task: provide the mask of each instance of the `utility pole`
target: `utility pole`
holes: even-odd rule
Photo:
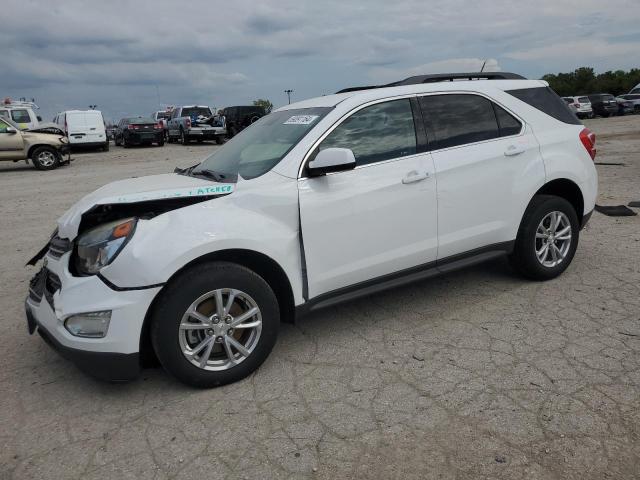
[[[291,93],[292,93],[295,91],[291,89],[288,89],[283,92],[286,93],[288,97],[288,101],[289,105],[291,103],[290,101]]]

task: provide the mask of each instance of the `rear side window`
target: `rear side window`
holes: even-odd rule
[[[589,103],[590,101],[588,97],[579,97],[578,100],[579,103]]]
[[[350,148],[353,152],[358,166],[415,154],[417,145],[412,111],[409,99],[402,99],[375,104],[358,111],[345,120],[328,135],[319,146],[320,150],[331,147],[340,148]]]
[[[515,135],[521,132],[522,126],[521,122],[514,117],[509,113],[498,105],[494,104],[493,105],[498,123],[500,135],[500,137]]]
[[[570,124],[581,125],[580,121],[567,107],[560,97],[549,87],[536,87],[505,91],[522,101],[554,118],[564,123]]]
[[[31,120],[29,114],[27,110],[11,110],[11,115],[13,120],[17,123],[27,123],[31,122]]]
[[[432,149],[438,149],[456,146],[500,137],[498,124],[490,101],[482,96],[463,94],[452,94],[450,95],[434,95],[422,97],[419,100],[426,121],[435,137]]]

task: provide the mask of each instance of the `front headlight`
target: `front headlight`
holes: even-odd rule
[[[86,232],[79,237],[76,243],[74,266],[77,272],[83,275],[92,275],[97,273],[105,266],[111,263],[124,247],[134,232],[137,220],[136,218],[130,218],[107,223]]]

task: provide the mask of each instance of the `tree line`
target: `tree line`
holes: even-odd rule
[[[628,71],[619,70],[613,71],[609,71],[599,74],[595,74],[594,69],[589,67],[581,67],[570,73],[546,74],[541,78],[548,82],[551,88],[561,96],[581,95],[595,93],[608,93],[616,96],[627,93],[637,85],[640,84],[640,69],[634,68]]]

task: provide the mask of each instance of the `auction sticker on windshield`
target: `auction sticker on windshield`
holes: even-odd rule
[[[294,115],[296,116],[291,116],[288,120],[283,123],[286,125],[292,124],[297,125],[308,125],[314,122],[320,116],[316,115]]]

